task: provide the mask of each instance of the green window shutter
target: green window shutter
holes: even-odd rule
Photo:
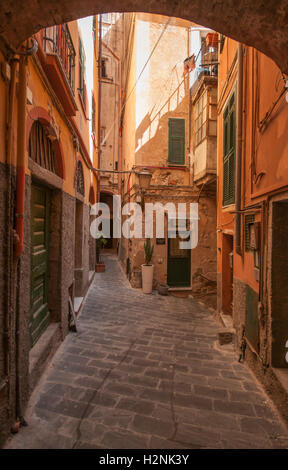
[[[168,162],[177,165],[185,165],[185,119],[181,119],[169,118],[169,145]]]
[[[223,116],[223,206],[231,204],[235,203],[235,158],[236,136],[236,119],[235,102],[235,98],[234,93],[229,101],[229,102],[224,111]]]

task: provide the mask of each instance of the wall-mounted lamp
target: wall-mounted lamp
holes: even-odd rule
[[[137,173],[139,181],[139,187],[140,191],[141,201],[142,211],[144,207],[144,197],[145,191],[149,188],[152,176],[152,175],[148,169],[147,168],[143,168],[140,172]]]
[[[139,180],[139,186],[141,191],[145,190],[149,188],[152,176],[152,175],[148,169],[147,168],[143,168],[140,172],[137,173]]]

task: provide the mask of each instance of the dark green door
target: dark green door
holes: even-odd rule
[[[48,288],[49,272],[48,268],[49,228],[49,215],[50,195],[49,190],[40,186],[32,185],[31,188],[31,297],[30,320],[30,331],[31,347],[35,344],[49,323],[48,296]]]
[[[191,249],[181,249],[179,245],[180,241],[182,241],[177,232],[177,238],[168,238],[168,257],[167,282],[169,286],[174,287],[190,287],[190,283]]]

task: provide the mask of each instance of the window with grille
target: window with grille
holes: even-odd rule
[[[49,138],[48,133],[44,126],[38,120],[33,123],[30,133],[29,138],[29,157],[39,165],[53,173],[59,174],[57,164],[55,153],[52,140]]]
[[[235,157],[236,135],[236,121],[235,98],[235,94],[233,93],[224,111],[223,116],[223,206],[235,203]]]
[[[85,109],[86,106],[85,87],[85,55],[83,45],[81,40],[79,36],[79,92],[82,99],[83,105]]]
[[[168,161],[170,164],[179,165],[185,165],[185,119],[173,118],[169,118],[169,140]]]
[[[255,219],[255,215],[253,214],[246,214],[244,218],[244,235],[245,251],[252,251],[250,247],[250,224],[254,223]]]

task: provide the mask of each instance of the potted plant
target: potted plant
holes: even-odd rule
[[[101,250],[107,243],[107,241],[103,235],[101,235],[96,241],[96,262],[95,271],[98,272],[105,272],[105,265],[101,258]]]
[[[151,243],[150,238],[147,238],[144,244],[145,264],[142,264],[141,269],[142,267],[142,287],[143,293],[147,294],[151,294],[152,292],[153,280],[154,266],[151,262],[152,256],[153,255],[154,247]]]

